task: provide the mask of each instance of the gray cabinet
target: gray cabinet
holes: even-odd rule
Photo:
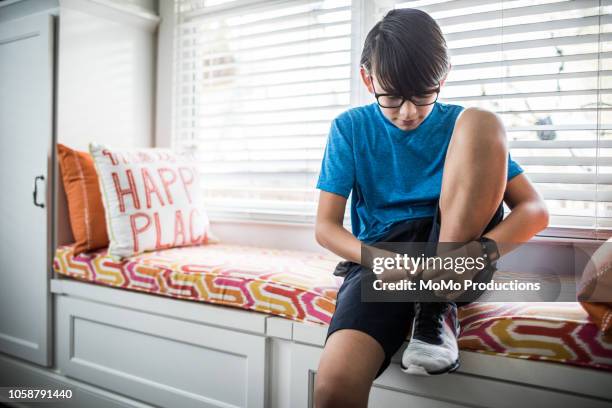
[[[45,366],[50,364],[50,337],[51,307],[49,285],[52,255],[48,244],[51,240],[52,190],[48,183],[52,175],[54,128],[54,18],[50,13],[39,12],[29,16],[8,20],[0,19],[0,351]],[[7,13],[12,6],[0,7],[0,13]]]

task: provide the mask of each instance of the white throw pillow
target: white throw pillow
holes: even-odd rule
[[[178,154],[168,149],[156,148],[116,149],[90,142],[89,149],[94,160],[100,184],[106,216],[109,241],[109,255],[121,257],[128,257],[150,250],[156,250],[174,247],[204,244],[209,241],[210,233],[209,220],[203,204],[203,193],[200,185],[198,173],[193,161],[186,156]]]

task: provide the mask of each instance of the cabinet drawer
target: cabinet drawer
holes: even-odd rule
[[[195,323],[64,296],[57,296],[58,366],[63,374],[158,406],[205,407],[236,406],[265,407],[265,358],[266,342],[265,337]]]

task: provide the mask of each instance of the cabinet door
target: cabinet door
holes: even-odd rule
[[[49,333],[51,305],[49,292],[51,217],[52,211],[51,188],[47,189],[50,174],[53,140],[53,75],[54,53],[53,16],[44,14],[9,21],[0,24],[0,351],[42,365],[49,365],[50,338]]]

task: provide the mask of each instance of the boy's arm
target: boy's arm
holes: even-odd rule
[[[544,201],[528,179],[524,174],[519,174],[510,180],[507,185],[504,195],[504,199],[511,211],[507,217],[484,236],[493,240],[499,244],[500,256],[510,251],[519,244],[527,241],[539,232],[548,226],[549,220],[548,210]]]
[[[340,195],[321,190],[320,194],[315,227],[315,236],[317,241],[320,245],[346,260],[361,264],[361,242],[343,227],[343,223],[347,199]]]
[[[364,263],[361,258],[362,242],[343,227],[343,223],[347,198],[340,195],[321,190],[319,200],[315,230],[315,236],[318,243],[322,246],[339,256],[345,259],[362,265],[368,268],[372,269],[373,265]],[[391,282],[411,277],[409,270],[401,269],[387,269],[378,277],[384,281]],[[371,246],[367,246],[370,254],[371,258],[382,257],[393,257],[397,254],[393,252]]]

